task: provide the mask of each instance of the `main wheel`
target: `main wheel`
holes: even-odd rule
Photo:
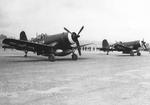
[[[24,56],[25,57],[27,57],[26,53]]]
[[[56,61],[55,60],[55,58],[54,54],[52,54],[48,56],[48,60],[52,62]]]
[[[72,60],[77,60],[78,58],[79,57],[75,54],[72,54]]]
[[[130,53],[130,56],[134,56],[134,52],[132,50]]]
[[[28,51],[25,51],[25,53],[24,57],[28,57],[27,56]]]
[[[138,51],[137,56],[141,56],[141,53],[139,52]]]

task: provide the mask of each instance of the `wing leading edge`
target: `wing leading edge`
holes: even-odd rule
[[[18,50],[22,50],[25,51],[25,50],[34,52],[43,51],[51,52],[53,49],[53,47],[42,44],[30,42],[29,41],[19,40],[7,38],[8,39],[4,39],[2,42],[2,43],[10,46],[13,47]]]

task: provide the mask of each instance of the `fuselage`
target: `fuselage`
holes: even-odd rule
[[[49,45],[54,44],[52,43],[57,43],[55,47],[57,49],[65,50],[70,49],[71,49],[71,45],[74,44],[74,43],[70,41],[69,37],[72,37],[68,35],[71,35],[67,33],[59,33],[61,34],[51,35],[46,37],[44,41],[44,44]]]
[[[42,36],[38,38],[35,40],[33,41],[36,42],[50,46],[54,47],[52,46],[54,46],[55,54],[57,56],[65,56],[71,53],[72,53],[72,49],[71,45],[73,45],[75,43],[72,39],[71,34],[63,32],[63,33],[56,34],[54,35],[50,35]]]
[[[130,47],[136,50],[140,47],[141,47],[140,41],[139,40],[137,41],[125,42],[123,44],[128,47]]]

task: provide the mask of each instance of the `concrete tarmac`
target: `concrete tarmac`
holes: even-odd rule
[[[48,62],[47,57],[37,56],[35,54],[29,53],[29,57],[25,58],[23,57],[24,53],[14,50],[13,51],[9,50],[4,51],[0,48],[0,105],[150,105],[150,54],[146,52],[142,52],[142,56],[135,56],[123,55],[120,53],[112,52],[109,56],[102,52],[94,53],[83,53],[81,57],[76,61],[72,61],[71,56],[61,57],[63,58],[56,57],[56,62]]]

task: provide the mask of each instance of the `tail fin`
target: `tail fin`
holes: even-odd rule
[[[20,40],[28,41],[26,40],[28,40],[25,32],[23,31],[21,31],[20,34]]]
[[[109,44],[107,40],[105,38],[102,42],[102,48],[108,50],[109,48]]]
[[[102,48],[105,53],[106,50],[108,56],[109,52],[110,47],[108,42],[105,38],[102,42]]]

